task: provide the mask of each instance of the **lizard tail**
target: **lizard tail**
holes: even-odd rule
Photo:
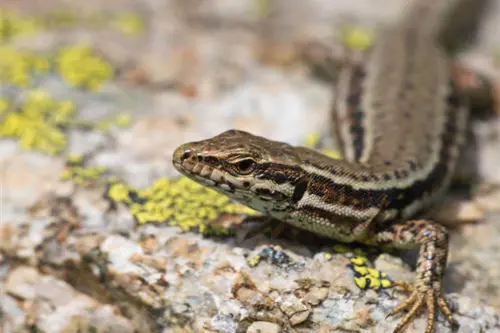
[[[456,53],[476,40],[481,20],[485,13],[492,4],[492,0],[413,0],[406,9],[402,23],[406,28],[418,27],[422,27],[422,22],[425,22],[425,29],[421,29],[420,32],[426,34],[438,40],[442,47],[450,53]]]

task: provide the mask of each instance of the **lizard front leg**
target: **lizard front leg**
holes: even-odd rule
[[[455,324],[450,310],[442,294],[442,280],[447,261],[448,247],[448,233],[446,228],[432,221],[426,220],[414,220],[394,224],[385,229],[380,231],[375,234],[374,239],[377,244],[385,244],[404,249],[420,247],[420,251],[417,266],[417,278],[415,284],[412,286],[402,283],[401,285],[411,292],[409,298],[394,309],[389,316],[393,315],[408,309],[408,312],[395,328],[394,333],[400,332],[404,326],[414,319],[417,314],[422,308],[426,308],[428,313],[427,327],[425,333],[429,333],[433,332],[436,317],[437,309],[441,310],[449,322],[453,325]]]

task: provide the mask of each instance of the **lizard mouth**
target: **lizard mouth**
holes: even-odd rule
[[[234,192],[237,184],[233,184],[228,178],[230,177],[224,175],[223,172],[207,163],[206,163],[205,158],[188,147],[182,145],[175,150],[173,156],[173,165],[179,172],[201,184],[211,187],[218,187],[230,192]]]
[[[173,164],[176,169],[181,173],[189,177],[201,182],[206,183],[210,183],[207,185],[215,185],[215,182],[212,178],[213,168],[198,160],[197,154],[196,154],[191,150],[182,146],[181,146],[175,150],[173,156]]]

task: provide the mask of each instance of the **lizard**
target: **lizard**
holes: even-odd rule
[[[346,64],[340,71],[335,85],[332,112],[333,133],[339,142],[343,159],[332,159],[312,149],[287,144],[233,129],[208,139],[182,144],[173,152],[173,165],[179,172],[200,183],[269,216],[319,235],[345,242],[356,242],[377,246],[391,246],[402,249],[419,248],[415,284],[400,283],[410,293],[408,298],[393,309],[389,316],[408,311],[393,330],[398,333],[424,309],[428,314],[425,333],[432,333],[439,309],[451,325],[457,324],[443,294],[442,282],[448,255],[449,231],[436,221],[421,217],[423,212],[442,198],[450,184],[466,134],[469,117],[468,96],[459,83],[457,71],[449,55],[436,38],[436,28],[448,1],[436,0],[417,0],[398,23],[386,29],[371,48],[367,59],[361,63]]]

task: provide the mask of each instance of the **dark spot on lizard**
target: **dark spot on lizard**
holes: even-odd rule
[[[282,184],[286,182],[289,178],[288,176],[280,173],[276,173],[278,174],[275,174],[273,180],[278,184]]]
[[[270,190],[262,188],[259,188],[255,190],[255,193],[260,196],[271,196],[271,194]]]
[[[307,177],[302,177],[304,178],[299,179],[297,183],[295,184],[295,188],[292,196],[292,200],[293,202],[297,202],[301,200],[305,193],[306,192],[309,180]]]
[[[208,156],[204,158],[204,162],[213,166],[217,166],[219,163],[218,159],[214,157],[210,156]]]

